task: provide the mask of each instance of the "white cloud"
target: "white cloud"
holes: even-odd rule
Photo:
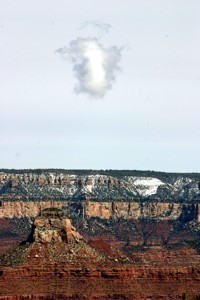
[[[70,58],[73,65],[73,69],[75,76],[78,80],[78,84],[75,88],[75,93],[84,93],[88,94],[93,97],[98,98],[103,97],[107,91],[111,89],[113,84],[115,80],[116,72],[119,68],[118,64],[121,58],[121,49],[116,46],[113,46],[107,49],[103,47],[96,38],[78,38],[70,42],[69,47],[64,47],[56,50],[62,57],[66,58],[66,54]]]

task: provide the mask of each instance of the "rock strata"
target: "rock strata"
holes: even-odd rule
[[[104,201],[134,201],[139,202],[142,200],[152,202],[167,202],[178,203],[179,201],[188,203],[200,203],[200,174],[176,174],[158,173],[154,172],[154,176],[149,172],[136,172],[132,171],[132,175],[127,175],[125,171],[117,171],[115,176],[108,175],[114,172],[98,172],[94,175],[94,171],[86,175],[81,175],[80,172],[68,173],[65,170],[64,174],[60,172],[51,172],[47,170],[39,171],[25,172],[10,171],[7,173],[0,170],[0,196],[3,201],[10,199],[14,200],[19,199],[23,200],[27,198],[36,201],[46,198],[51,197],[57,200],[61,198],[67,200],[80,199],[87,199],[87,198]]]
[[[200,292],[200,273],[199,264],[195,261],[190,265],[184,265],[184,257],[174,265],[174,264],[167,266],[164,260],[159,259],[159,265],[152,263],[152,254],[144,260],[142,253],[140,253],[141,260],[137,262],[120,254],[117,258],[110,257],[96,250],[87,244],[71,223],[70,219],[65,216],[62,210],[55,208],[48,208],[41,211],[40,215],[35,218],[33,226],[33,233],[27,241],[8,254],[1,260],[0,275],[0,299],[14,300],[31,299],[134,299],[142,300],[152,299],[181,299],[181,295],[185,292],[191,297],[197,296]],[[185,255],[189,255],[186,250]]]
[[[177,220],[181,218],[184,220],[195,220],[199,222],[200,218],[200,205],[196,204],[163,203],[154,203],[122,202],[119,201],[115,202],[108,202],[86,201],[77,202],[69,201],[58,201],[51,199],[53,200],[39,201],[41,202],[27,201],[5,201],[1,203],[0,210],[0,218],[11,218],[18,217],[16,218],[36,217],[41,209],[49,208],[52,204],[56,207],[60,208],[64,208],[72,206],[80,208],[81,217],[84,215],[85,218],[92,218],[97,217],[102,219],[117,218],[123,218],[126,220],[132,219],[135,220],[141,219],[166,220]]]

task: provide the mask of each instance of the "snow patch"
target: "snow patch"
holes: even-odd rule
[[[139,195],[143,196],[147,196],[152,195],[157,193],[158,186],[165,185],[162,181],[156,178],[154,178],[148,177],[150,178],[142,177],[131,177],[130,180],[133,185],[137,191]]]
[[[86,191],[90,191],[88,192],[92,193],[92,185],[87,185],[86,190]]]

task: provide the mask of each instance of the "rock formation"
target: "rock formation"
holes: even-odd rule
[[[77,231],[73,225],[72,227],[71,220],[65,216],[64,212],[56,207],[52,207],[42,210],[34,220],[32,227],[31,233],[27,239],[26,242],[22,242],[21,245],[23,245],[21,249],[24,253],[26,260],[30,260],[30,258],[37,257],[43,258],[48,248],[48,252],[45,259],[52,259],[56,261],[60,261],[60,258],[65,261],[66,260],[71,261],[77,258],[76,255],[85,257],[90,260],[96,258],[101,258],[101,255],[97,254],[97,252],[88,245],[86,243],[81,235]],[[15,251],[11,251],[11,255],[14,263],[14,256],[18,262],[19,257],[18,253],[19,247]],[[56,257],[54,252],[53,254],[52,250],[60,253]],[[6,260],[9,265],[9,256],[6,256]],[[33,256],[32,254],[36,252]],[[52,254],[54,258],[51,257]],[[12,260],[11,263],[12,266]]]
[[[40,216],[36,217],[34,222],[35,230],[33,237],[35,242],[40,243],[49,243],[56,242],[60,243],[64,241],[65,242],[69,243],[75,241],[78,243],[82,238],[75,229],[72,225],[70,219],[64,217],[64,213],[60,210],[57,208],[47,208],[41,212]]]

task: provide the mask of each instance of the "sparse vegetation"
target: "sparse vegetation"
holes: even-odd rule
[[[54,173],[57,175],[61,174],[77,175],[81,176],[88,175],[97,175],[97,174],[116,177],[120,178],[126,176],[130,176],[151,177],[157,178],[159,179],[169,183],[173,183],[173,181],[179,177],[181,177],[185,178],[189,177],[193,179],[199,179],[200,181],[200,173],[170,173],[155,171],[148,170],[144,171],[138,170],[115,170],[111,169],[105,170],[81,169],[0,169],[0,172],[4,172],[10,174],[19,174],[30,173],[39,175],[42,174],[50,173]]]

